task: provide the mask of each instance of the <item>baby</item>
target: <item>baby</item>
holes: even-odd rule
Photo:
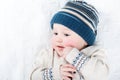
[[[96,44],[95,46],[95,41],[97,33],[97,27],[99,20],[98,13],[96,9],[92,6],[82,1],[68,1],[63,8],[56,13],[53,17],[51,21],[51,26],[53,34],[51,40],[51,45],[52,45],[50,49],[45,49],[40,51],[34,64],[34,69],[32,73],[31,74],[30,80],[107,80],[109,69],[105,61],[106,58],[105,57],[104,50],[99,48]]]

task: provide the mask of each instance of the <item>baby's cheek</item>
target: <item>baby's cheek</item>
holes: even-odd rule
[[[74,47],[75,44],[74,41],[65,41],[64,44],[66,47]]]
[[[52,46],[53,48],[55,45],[55,39],[53,38],[52,37],[50,41]]]

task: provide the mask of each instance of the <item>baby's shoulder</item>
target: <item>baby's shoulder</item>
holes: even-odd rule
[[[94,46],[90,46],[82,50],[82,52],[88,55],[99,54],[97,55],[101,54],[103,54],[101,55],[105,54],[106,51],[105,50],[102,46],[96,45],[92,45]]]
[[[44,49],[40,49],[35,55],[34,64],[34,66],[38,66],[43,65],[41,66],[46,66],[50,65],[50,64],[52,61],[52,52],[51,54],[52,50],[46,48],[42,48]]]

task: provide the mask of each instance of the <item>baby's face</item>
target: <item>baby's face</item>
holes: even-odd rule
[[[79,50],[80,50],[86,46],[88,44],[84,41],[86,40],[84,40],[77,34],[68,28],[62,25],[58,24],[54,24],[53,27],[53,33],[51,41],[52,42],[52,46],[61,58],[64,54],[64,52],[63,52],[65,48],[69,47],[76,48]]]

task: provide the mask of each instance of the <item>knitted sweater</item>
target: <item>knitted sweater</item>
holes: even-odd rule
[[[99,48],[100,47],[93,46],[89,46],[91,47],[88,47],[80,51],[75,48],[67,55],[65,61],[63,58],[59,58],[56,52],[51,49],[48,50],[46,49],[43,50],[38,54],[34,64],[32,74],[31,72],[30,80],[63,80],[61,79],[60,70],[59,72],[60,65],[68,63],[73,65],[76,69],[77,71],[75,75],[75,78],[71,80],[107,80],[107,78],[109,70],[108,65],[107,65],[105,60],[106,58],[105,53],[104,55],[104,50]]]

